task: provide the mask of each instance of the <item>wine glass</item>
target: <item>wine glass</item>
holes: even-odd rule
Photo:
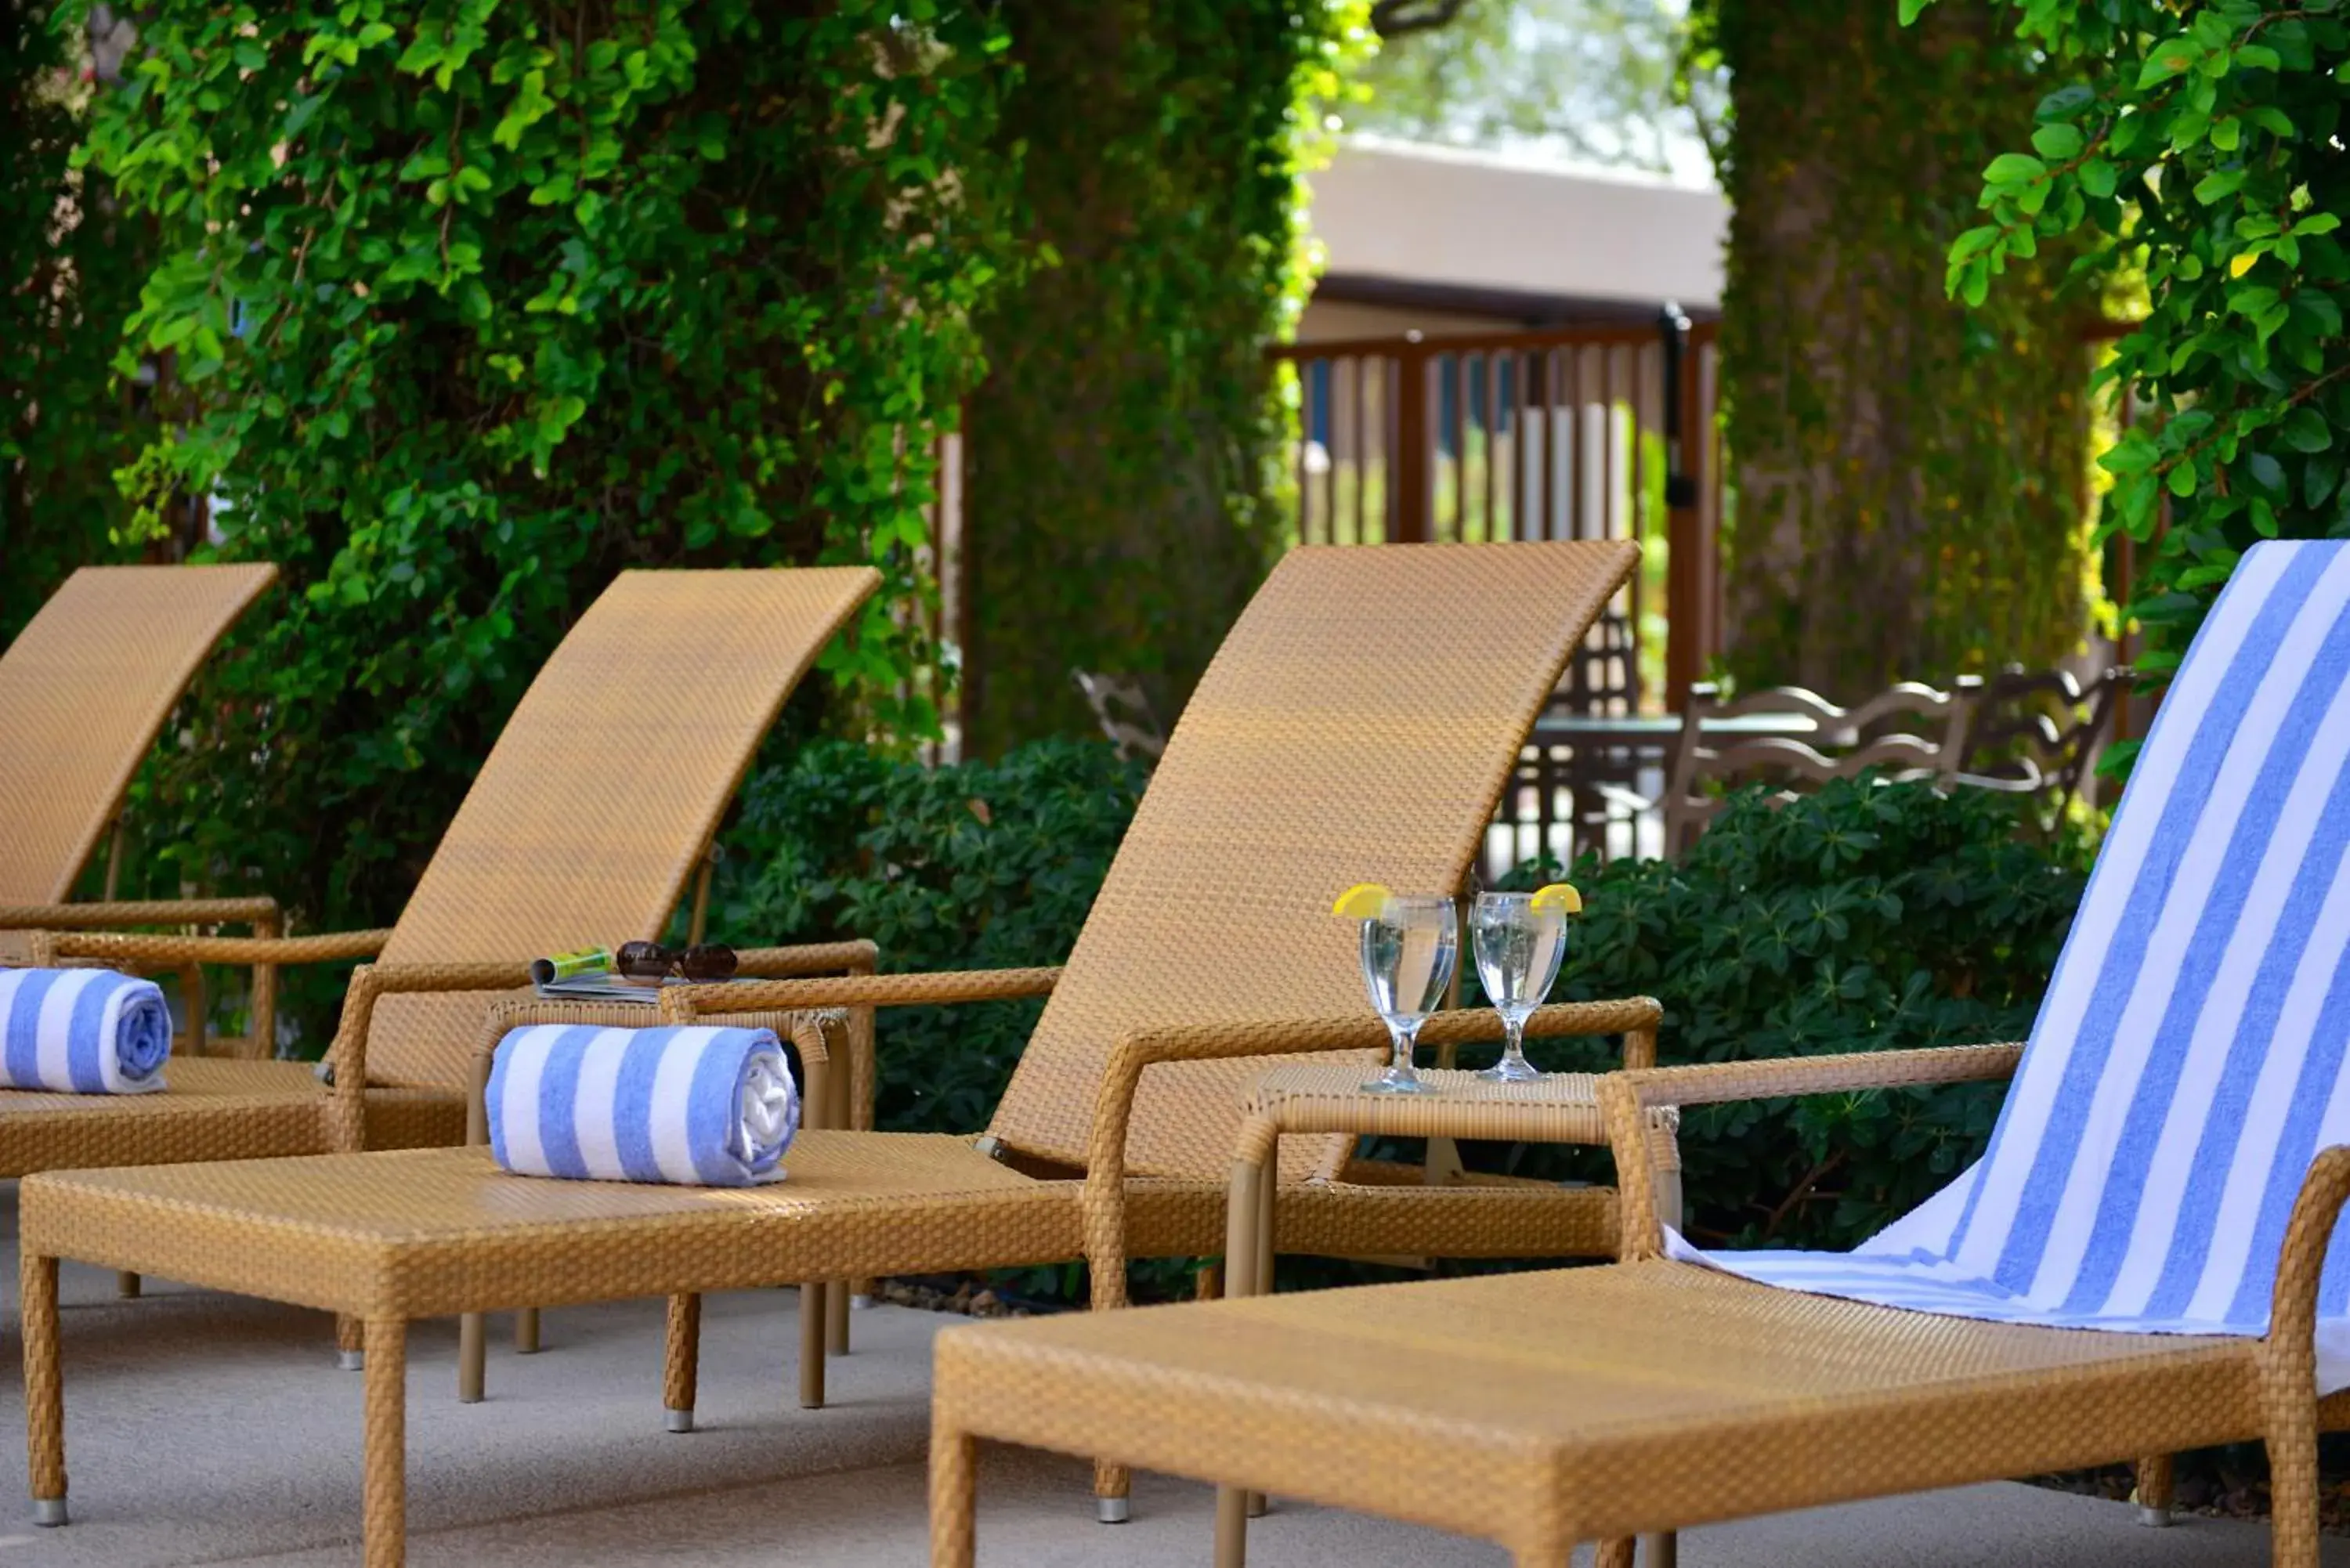
[[[1361,1085],[1366,1091],[1390,1093],[1435,1093],[1435,1088],[1418,1078],[1413,1067],[1413,1051],[1419,1028],[1442,1000],[1458,958],[1459,921],[1452,899],[1436,896],[1389,896],[1378,914],[1362,921],[1360,957],[1365,981],[1373,1006],[1391,1033],[1394,1059],[1379,1079]]]
[[[1505,1048],[1499,1062],[1478,1075],[1492,1082],[1529,1082],[1542,1076],[1523,1054],[1523,1024],[1547,995],[1560,966],[1565,949],[1565,910],[1555,904],[1537,902],[1534,893],[1487,892],[1478,895],[1471,918],[1474,953],[1482,982],[1505,1029]]]

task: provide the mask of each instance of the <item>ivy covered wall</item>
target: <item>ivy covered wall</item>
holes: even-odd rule
[[[1939,679],[2016,660],[2041,666],[2075,650],[2086,630],[2093,583],[2087,552],[2088,360],[2079,333],[2098,313],[2095,286],[2061,287],[2071,252],[2063,246],[2015,264],[2003,288],[1972,310],[1944,293],[1945,250],[1974,221],[1984,167],[2027,134],[2044,82],[2000,8],[1952,0],[1905,31],[1889,0],[1715,0],[1699,17],[1731,78],[1725,181],[1732,209],[1721,343],[1736,515],[1725,568],[1727,665],[1744,684],[1797,683],[1850,699],[1899,678]]]
[[[992,10],[958,0],[655,0],[547,5],[512,0],[154,0],[121,90],[102,99],[91,137],[94,162],[161,235],[125,353],[170,356],[194,407],[145,450],[131,482],[151,525],[187,496],[211,498],[222,556],[278,561],[285,584],[203,678],[190,748],[173,754],[145,820],[150,875],[221,891],[265,889],[300,910],[308,928],[374,926],[395,913],[508,711],[563,630],[619,568],[872,560],[889,586],[826,673],[860,727],[914,733],[930,716],[895,704],[899,676],[927,654],[894,607],[928,590],[917,569],[933,439],[978,377],[971,309],[1021,262],[1003,202],[1010,167],[992,132],[1010,74]]]
[[[111,367],[120,321],[135,306],[151,243],[151,228],[123,211],[103,174],[73,167],[93,88],[82,79],[86,54],[78,33],[55,26],[47,0],[0,0],[0,644],[12,637],[65,576],[82,564],[136,557],[139,545],[120,535],[128,511],[114,483],[113,470],[133,457],[148,435],[149,392],[133,385],[117,385]]]
[[[1024,79],[1003,120],[1003,141],[1024,151],[1023,218],[1050,257],[1022,288],[1001,295],[982,320],[990,376],[970,404],[965,701],[971,750],[990,755],[1022,739],[1091,728],[1073,669],[1137,674],[1170,720],[1271,561],[1278,526],[1284,415],[1260,348],[1287,329],[1304,294],[1297,165],[1317,140],[1311,103],[1334,92],[1333,66],[1363,33],[1362,6],[1331,0],[1008,0],[1002,12]]]

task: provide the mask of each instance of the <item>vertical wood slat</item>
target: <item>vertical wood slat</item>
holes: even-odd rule
[[[1430,464],[1431,429],[1428,410],[1429,357],[1417,352],[1417,343],[1399,345],[1397,356],[1390,361],[1396,374],[1395,442],[1391,452],[1394,500],[1391,512],[1395,524],[1390,536],[1395,542],[1419,543],[1430,539],[1431,482]]]

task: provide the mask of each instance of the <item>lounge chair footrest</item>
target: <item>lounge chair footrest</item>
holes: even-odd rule
[[[666,1407],[663,1415],[664,1429],[671,1433],[691,1433],[694,1428],[694,1411],[690,1408]]]
[[[36,1525],[45,1527],[59,1527],[68,1523],[68,1502],[64,1497],[50,1499],[33,1499],[33,1516]]]

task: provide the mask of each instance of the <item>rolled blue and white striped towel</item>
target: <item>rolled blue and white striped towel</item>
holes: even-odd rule
[[[606,1028],[588,1025],[540,1025],[510,1031],[495,1050],[486,1101],[493,1155],[502,1168],[516,1173],[556,1178],[742,1188],[783,1179],[780,1159],[800,1126],[800,1102],[781,1045],[772,1030],[703,1026]]]
[[[161,1090],[173,1033],[169,1011],[160,988],[149,981],[99,969],[0,969],[0,1087],[84,1094],[130,1094]]]

